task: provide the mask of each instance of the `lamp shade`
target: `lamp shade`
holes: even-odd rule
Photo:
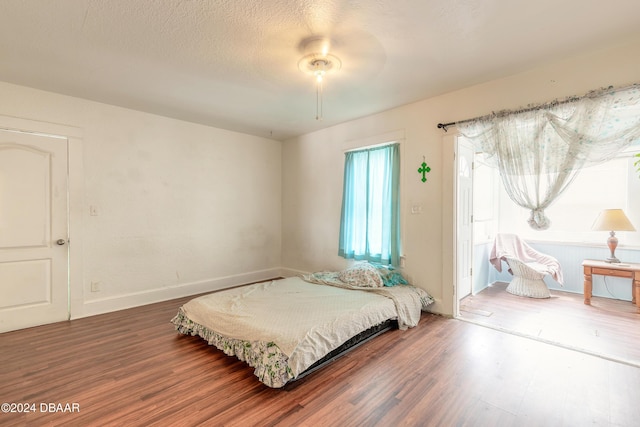
[[[598,231],[636,231],[636,230],[627,217],[622,209],[605,209],[600,212],[593,225],[591,230]]]

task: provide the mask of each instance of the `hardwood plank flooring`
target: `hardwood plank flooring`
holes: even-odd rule
[[[169,321],[188,297],[103,315],[0,334],[0,403],[36,403],[35,411],[27,413],[0,413],[0,426],[46,425],[59,426],[189,426],[202,425],[225,426],[583,426],[636,426],[640,417],[640,369],[461,321],[423,313],[419,326],[407,331],[390,331],[297,382],[272,390],[256,380],[250,367],[212,347],[198,337],[178,335]],[[41,403],[77,404],[80,411],[56,413],[41,410]]]
[[[497,282],[475,295],[464,298],[460,304],[460,317],[477,323],[531,337],[604,357],[610,358],[640,367],[640,316],[631,302],[598,297],[593,297],[591,306],[583,304],[583,295],[552,290],[550,299],[538,299],[516,296],[506,292],[507,283]]]

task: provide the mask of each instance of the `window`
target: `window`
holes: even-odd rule
[[[400,223],[399,172],[400,166],[399,143],[394,144],[347,152],[345,156],[344,181],[339,246],[339,255],[348,259],[365,260],[398,266],[400,253]]]
[[[551,221],[550,229],[541,232],[530,229],[526,222],[529,213],[509,200],[507,195],[501,190],[503,202],[500,207],[500,228],[504,231],[514,232],[528,239],[552,241],[600,243],[606,239],[607,232],[591,232],[591,226],[601,209],[619,208],[623,209],[636,229],[640,229],[640,206],[635,195],[640,191],[640,180],[633,168],[633,153],[639,151],[636,144],[617,157],[604,163],[582,169],[572,183],[547,210],[547,215]],[[627,245],[640,246],[640,233],[628,232],[617,232],[618,237]]]

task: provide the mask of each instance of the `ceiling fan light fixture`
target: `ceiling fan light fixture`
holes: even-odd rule
[[[322,99],[323,89],[322,85],[326,75],[331,72],[335,72],[341,68],[342,64],[341,60],[336,56],[329,53],[330,47],[330,43],[329,39],[321,37],[313,37],[303,41],[302,46],[304,55],[298,62],[298,67],[301,71],[314,76],[316,80],[316,120],[322,120],[323,114],[323,101]]]
[[[302,72],[316,76],[319,72],[325,75],[330,72],[334,72],[340,69],[342,64],[340,59],[334,55],[328,54],[311,53],[304,56],[298,61],[298,67]]]
[[[313,70],[314,68],[313,73],[316,77],[316,81],[320,82],[322,81],[327,71],[327,67],[330,63],[325,59],[316,59],[312,62]]]

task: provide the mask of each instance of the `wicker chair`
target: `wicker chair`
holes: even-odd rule
[[[510,257],[505,257],[505,261],[508,263],[510,270],[513,274],[513,278],[506,289],[507,292],[515,295],[536,298],[550,298],[550,292],[546,284],[543,279],[549,272],[546,266],[536,263],[527,263],[523,262],[518,259]]]
[[[555,257],[541,253],[534,249],[516,235],[500,233],[496,237],[488,260],[500,273],[502,270],[502,261],[506,261],[513,278],[506,290],[515,295],[534,298],[550,298],[550,292],[543,278],[548,274],[562,287],[563,281],[561,265]]]

